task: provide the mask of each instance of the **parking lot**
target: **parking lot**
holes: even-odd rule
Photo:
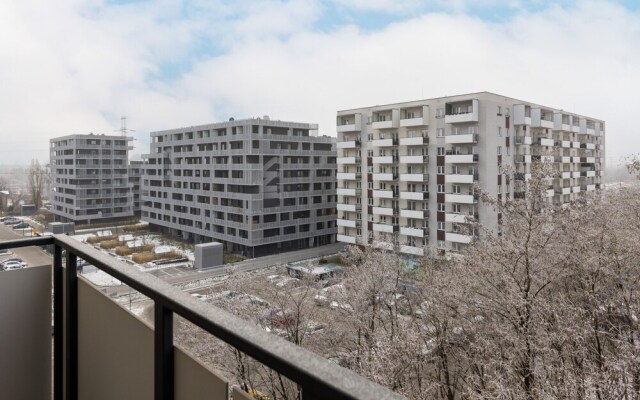
[[[51,256],[46,253],[39,247],[26,247],[28,248],[11,249],[9,254],[0,256],[0,262],[6,259],[16,257],[20,258],[31,267],[33,266],[50,265],[52,261]],[[25,231],[16,231],[12,229],[12,227],[0,223],[0,240],[13,240],[23,238],[27,233],[29,237],[31,232]]]

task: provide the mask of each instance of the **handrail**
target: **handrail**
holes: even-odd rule
[[[67,287],[72,289],[67,292],[64,314],[68,329],[66,336],[65,356],[67,368],[66,379],[67,385],[77,386],[77,288],[76,263],[78,256],[153,300],[155,305],[155,399],[173,399],[173,348],[172,313],[177,314],[270,368],[288,377],[302,387],[303,399],[403,399],[404,397],[324,358],[265,331],[223,310],[201,302],[171,285],[109,256],[66,235],[55,235],[46,237],[13,240],[0,242],[0,250],[21,247],[54,245],[54,400],[62,399],[62,374],[56,369],[62,369],[62,330],[61,326],[62,294],[62,249],[67,250]],[[73,388],[67,392],[67,399],[76,399],[77,393]]]

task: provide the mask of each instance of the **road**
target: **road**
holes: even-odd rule
[[[8,258],[19,257],[30,266],[51,265],[52,260],[51,256],[46,253],[39,247],[25,247],[27,248],[13,249],[9,250],[15,254],[0,257],[0,261]],[[13,240],[23,238],[25,233],[31,234],[27,231],[23,232],[21,231],[15,231],[9,226],[0,223],[0,240]]]

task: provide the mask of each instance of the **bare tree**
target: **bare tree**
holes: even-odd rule
[[[48,175],[47,168],[41,165],[37,159],[32,159],[28,173],[28,180],[27,185],[29,193],[31,197],[31,202],[39,209],[42,205],[43,192],[47,185]]]

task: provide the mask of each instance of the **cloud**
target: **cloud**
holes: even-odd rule
[[[503,21],[486,20],[464,13],[415,13],[376,29],[361,29],[354,23],[324,29],[317,24],[325,18],[330,3],[310,0],[292,1],[256,0],[239,6],[236,2],[160,0],[115,6],[98,0],[62,0],[53,7],[45,1],[0,1],[0,54],[7,55],[0,64],[0,80],[3,84],[0,100],[0,163],[26,163],[32,157],[48,158],[48,139],[58,135],[87,132],[110,132],[119,127],[119,115],[126,114],[138,140],[136,152],[144,154],[149,131],[266,114],[276,119],[319,122],[323,134],[335,135],[336,110],[486,90],[607,120],[607,155],[613,160],[640,147],[640,138],[635,134],[636,94],[640,88],[639,15],[613,3],[582,2],[572,7],[553,6],[536,11],[521,10]],[[177,63],[185,64],[179,73],[166,77],[166,69]],[[394,7],[387,1],[368,2],[368,9]],[[348,5],[354,10],[365,6],[356,0]]]

